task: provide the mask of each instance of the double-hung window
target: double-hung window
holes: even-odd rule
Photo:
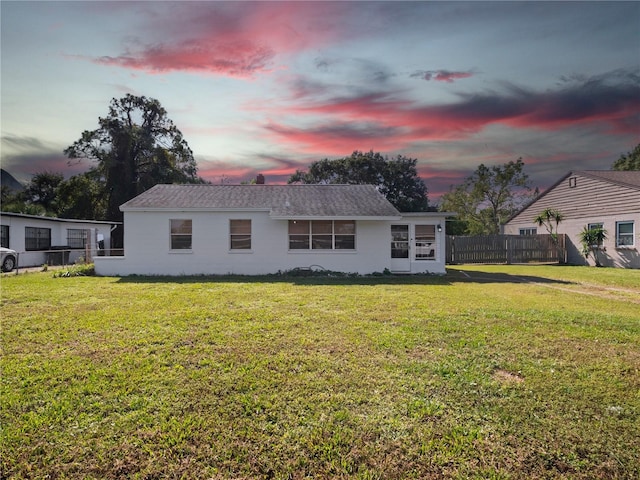
[[[355,250],[355,221],[351,220],[289,220],[289,250]]]
[[[630,247],[634,246],[634,221],[622,221],[620,222],[616,222],[616,247]]]
[[[192,219],[170,219],[170,246],[171,250],[192,250]]]
[[[87,243],[88,230],[84,229],[67,229],[67,244],[71,249],[78,248],[85,248]]]
[[[51,246],[51,228],[25,227],[25,250],[30,251],[45,250],[49,250]]]
[[[230,219],[230,250],[251,250],[251,219]]]

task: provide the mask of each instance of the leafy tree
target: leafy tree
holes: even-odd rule
[[[59,185],[63,182],[64,178],[63,174],[45,171],[34,175],[24,191],[25,199],[28,203],[42,207],[43,210],[49,214],[56,215],[56,191]]]
[[[2,184],[0,203],[3,212],[9,212],[43,216],[47,213],[42,206],[33,204],[26,202],[25,191],[16,191]]]
[[[58,215],[63,218],[75,218],[97,220],[101,220],[106,218],[106,204],[105,185],[96,169],[91,169],[87,172],[73,176],[59,185],[57,191],[57,199]]]
[[[640,144],[638,144],[632,151],[622,155],[616,160],[612,166],[612,170],[625,171],[635,171],[640,170]]]
[[[112,99],[107,116],[98,120],[99,128],[92,131],[84,131],[80,139],[63,152],[71,159],[85,158],[97,161],[96,169],[104,180],[107,202],[105,215],[107,220],[122,221],[122,214],[119,210],[120,205],[158,183],[199,183],[196,163],[192,152],[182,134],[168,117],[167,113],[158,100],[128,94],[122,99]],[[116,247],[122,246],[121,231],[112,238]]]
[[[467,234],[475,235],[500,233],[500,225],[504,222],[537,193],[537,188],[533,193],[529,183],[528,176],[524,171],[524,163],[521,158],[516,161],[511,161],[501,166],[487,167],[482,163],[471,176],[467,177],[461,185],[451,187],[449,192],[443,195],[440,207],[442,211],[452,211],[457,213],[460,221],[467,222]]]
[[[351,156],[333,160],[325,159],[311,163],[307,172],[297,170],[289,179],[287,183],[322,184],[371,184],[377,186],[378,190],[400,211],[426,211],[428,207],[427,188],[418,175],[416,166],[417,160],[398,155],[395,159],[388,159],[379,153],[354,151]]]
[[[590,229],[586,225],[579,234],[579,239],[582,245],[582,252],[587,260],[592,253],[597,268],[601,266],[598,255],[598,251],[600,250],[600,246],[603,244],[607,237],[607,231],[601,227],[595,227]]]

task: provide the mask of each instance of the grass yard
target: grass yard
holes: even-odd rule
[[[340,478],[380,479],[493,478],[640,479],[640,271],[552,266],[458,266],[443,277],[308,278],[109,278],[87,277],[53,278],[51,272],[2,276],[1,284],[2,352],[1,415],[1,478],[263,479]]]

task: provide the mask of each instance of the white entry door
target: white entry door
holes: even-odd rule
[[[410,271],[410,248],[409,225],[403,224],[391,225],[391,247],[390,251],[391,257],[391,271],[396,272],[406,272]]]

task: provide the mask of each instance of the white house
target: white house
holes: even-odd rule
[[[578,235],[584,228],[601,227],[607,231],[607,238],[600,248],[598,253],[601,265],[628,268],[640,268],[640,237],[639,233],[640,217],[640,171],[575,171],[567,174],[530,204],[507,221],[503,227],[503,233],[525,235],[548,232],[534,223],[534,218],[547,208],[552,208],[560,211],[564,217],[558,228],[558,233],[566,235],[567,261],[571,264],[588,264],[581,252],[582,247]],[[593,264],[594,260],[590,258],[588,263]]]
[[[18,253],[18,267],[40,266],[44,264],[61,263],[74,263],[81,257],[85,258],[99,255],[110,248],[111,232],[120,223],[114,222],[54,218],[7,212],[0,212],[0,240],[1,246],[13,249]]]
[[[371,185],[158,185],[120,206],[124,216],[124,257],[95,257],[95,268],[98,275],[119,276],[135,274],[148,275],[266,274],[297,269],[319,269],[364,274],[386,271],[408,273],[445,273],[445,218],[449,213],[400,213]]]

